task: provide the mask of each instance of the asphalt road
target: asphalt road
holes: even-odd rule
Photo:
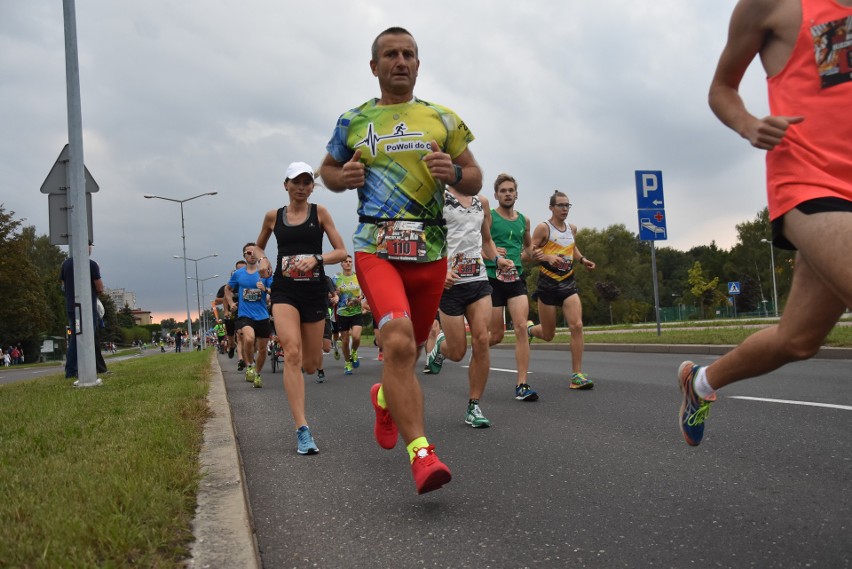
[[[308,417],[321,453],[302,457],[295,452],[295,433],[279,375],[264,371],[265,388],[253,389],[236,370],[236,361],[219,355],[243,462],[257,540],[264,568],[531,567],[852,567],[852,360],[811,360],[725,389],[712,409],[703,445],[691,449],[682,440],[675,421],[680,398],[674,377],[681,355],[587,352],[584,368],[596,382],[595,390],[580,392],[567,389],[568,355],[563,351],[533,351],[529,381],[542,395],[535,404],[513,400],[514,359],[512,350],[492,349],[492,371],[482,407],[494,426],[476,431],[463,423],[467,397],[466,367],[448,362],[439,376],[423,375],[428,438],[454,475],[450,485],[423,496],[416,495],[402,441],[392,452],[379,448],[372,438],[373,414],[367,393],[380,374],[375,349],[362,348],[362,367],[344,377],[341,363],[325,356],[326,383],[306,379]],[[794,401],[808,404],[786,404],[763,399]],[[711,356],[695,357],[708,364]]]

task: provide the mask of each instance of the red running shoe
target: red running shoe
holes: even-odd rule
[[[412,472],[417,489],[417,494],[422,494],[439,489],[450,481],[452,477],[448,467],[443,463],[440,460],[434,452],[434,445],[430,445],[426,447],[415,449],[415,456],[414,460],[411,464]]]
[[[371,402],[374,408],[376,415],[376,420],[374,428],[374,433],[376,440],[381,447],[385,449],[393,449],[398,439],[398,429],[389,411],[383,408],[378,404],[377,395],[382,384],[378,383],[372,386],[370,393]]]

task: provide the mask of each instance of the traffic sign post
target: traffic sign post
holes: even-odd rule
[[[639,240],[650,241],[655,308],[658,336],[661,335],[659,296],[656,265],[655,240],[667,240],[667,232],[663,188],[662,171],[642,171],[636,170],[635,178],[638,218],[639,222]]]
[[[734,317],[737,318],[737,306],[736,299],[740,292],[740,282],[736,281],[731,281],[733,282],[728,282],[728,294],[731,295],[732,302],[734,309]]]

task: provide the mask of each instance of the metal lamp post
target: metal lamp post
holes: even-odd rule
[[[198,262],[208,258],[216,257],[218,256],[217,252],[197,259],[185,257],[186,256],[173,255],[173,258],[178,259],[184,259],[184,264],[188,261],[193,261],[195,264],[195,269],[196,291],[197,299],[199,294],[198,283]],[[199,326],[201,326],[201,319],[200,298],[197,305],[199,313]],[[185,275],[188,280],[193,278],[191,276]],[[189,301],[187,296],[187,307]],[[190,330],[190,336],[191,334],[191,328]]]
[[[777,290],[775,269],[774,260],[774,249],[773,245],[771,241],[764,238],[765,239],[761,239],[761,243],[768,243],[770,247],[770,251],[771,271],[773,287],[773,296],[775,317],[778,317],[778,299]]]
[[[208,330],[206,323],[205,312],[202,312],[203,299],[204,293],[204,281],[211,280],[220,276],[217,274],[200,280],[197,276],[188,278],[196,281],[199,315],[199,325],[201,329],[200,339],[202,348],[206,347],[205,342],[206,334]],[[200,282],[200,292],[198,289]]]
[[[214,196],[219,192],[207,192],[185,199],[181,200],[155,195],[143,195],[147,199],[160,199],[173,202],[180,204],[182,240],[184,264],[185,281],[185,292],[187,320],[189,343],[189,350],[193,350],[192,330],[191,321],[189,300],[188,283],[186,279],[188,272],[186,261],[186,250],[185,227],[183,205],[186,202],[205,196]]]

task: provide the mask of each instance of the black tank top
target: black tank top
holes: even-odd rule
[[[284,256],[322,253],[322,246],[324,233],[318,218],[317,204],[309,204],[309,212],[306,220],[298,225],[292,225],[286,222],[287,205],[277,211],[276,221],[273,232],[277,242],[277,261],[273,279],[273,286],[283,286],[285,281],[289,281],[293,284],[316,286],[321,288],[325,287],[324,271],[321,265],[320,270],[320,280],[316,282],[312,281],[304,281],[295,283],[290,279],[284,279],[281,272],[282,260]]]

